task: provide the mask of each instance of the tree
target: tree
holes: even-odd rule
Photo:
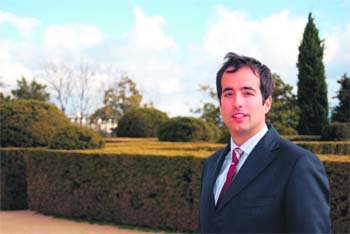
[[[16,146],[20,147],[39,146],[47,146],[56,130],[71,123],[62,111],[52,104],[42,101],[30,99],[14,99],[13,101],[7,102],[0,102],[0,131],[1,135],[0,140],[0,146],[5,147]]]
[[[17,81],[18,88],[14,90],[10,91],[15,98],[20,99],[18,98],[25,99],[33,99],[43,101],[48,101],[50,96],[46,91],[46,85],[43,85],[35,81],[35,80],[28,84],[27,81],[23,75],[22,79]]]
[[[73,69],[63,64],[47,63],[43,68],[41,72],[40,76],[47,81],[51,89],[53,90],[55,98],[61,110],[65,113],[68,105],[72,98],[73,87],[74,83],[73,76]]]
[[[323,126],[328,123],[328,111],[327,88],[325,77],[325,70],[323,62],[324,44],[319,38],[318,31],[314,23],[314,20],[310,12],[308,16],[308,21],[303,34],[303,38],[299,48],[299,52],[297,65],[298,71],[298,87],[297,98],[300,109],[300,118],[298,126],[298,130],[299,134],[304,134],[319,135]]]
[[[11,97],[4,94],[5,93],[0,92],[0,102],[6,102],[11,100]]]
[[[202,103],[202,107],[200,107],[194,110],[191,110],[191,112],[200,114],[200,118],[206,122],[209,123],[213,123],[220,128],[224,126],[220,113],[217,97],[216,93],[210,86],[206,85],[199,85],[199,86],[198,90],[208,95],[211,101],[201,101]]]
[[[120,81],[115,83],[112,87],[108,88],[105,92],[103,101],[104,105],[103,107],[98,109],[91,117],[92,120],[95,121],[99,118],[103,120],[113,119],[114,120],[119,121],[122,116],[129,111],[137,107],[139,107],[143,97],[137,88],[136,83],[126,76],[123,76]]]
[[[92,87],[92,82],[95,75],[95,72],[88,63],[81,62],[75,72],[75,81],[74,88],[75,86],[76,95],[73,103],[74,109],[76,113],[79,113],[80,119],[80,125],[82,125],[82,121],[85,116],[87,116],[88,113],[91,107],[91,102],[93,97],[91,94]]]
[[[282,80],[279,75],[273,74],[272,76],[275,86],[272,96],[272,106],[267,116],[267,122],[273,124],[276,129],[282,134],[286,134],[290,135],[297,134],[296,128],[298,124],[299,119],[299,115],[298,115],[300,111],[297,104],[296,96],[292,92],[293,87],[288,84],[285,84]]]
[[[349,114],[350,106],[350,77],[345,73],[341,78],[341,79],[337,81],[340,85],[340,88],[338,92],[336,97],[339,101],[339,102],[338,106],[336,106],[332,114],[332,122],[350,122],[350,112]]]
[[[11,97],[8,95],[7,95],[1,91],[1,92],[0,93],[0,103],[2,102],[6,102],[11,100]],[[0,80],[0,87],[2,91],[3,86],[4,87],[5,86],[3,82]],[[0,79],[2,78],[1,76]]]
[[[132,110],[123,115],[118,124],[117,132],[117,136],[128,137],[157,137],[159,127],[164,121],[168,120],[167,114],[157,109],[153,108],[136,108]]]

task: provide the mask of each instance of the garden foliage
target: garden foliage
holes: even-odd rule
[[[185,142],[196,141],[215,141],[215,137],[219,134],[217,129],[214,130],[214,125],[209,125],[202,120],[191,117],[176,117],[166,121],[161,125],[158,133],[158,137],[160,141],[177,141],[181,142],[181,141]]]
[[[136,108],[123,115],[119,122],[116,130],[118,136],[127,137],[156,137],[158,132],[159,127],[164,121],[168,119],[167,114],[154,108]]]
[[[65,151],[39,150],[0,149],[1,175],[2,181],[11,181],[11,183],[1,183],[1,205],[7,204],[6,209],[19,207],[15,202],[25,202],[22,192],[27,191],[27,199],[29,209],[47,214],[57,215],[69,218],[85,218],[85,219],[169,229],[175,232],[193,232],[197,230],[200,189],[200,178],[202,166],[205,158],[190,156],[174,156],[143,154],[113,154]],[[331,216],[333,233],[349,233],[349,186],[344,186],[350,183],[348,174],[350,163],[349,156],[334,156],[330,155],[329,157],[320,157],[324,164],[329,179],[331,190]],[[171,143],[183,145],[185,143]],[[185,144],[192,147],[192,143]],[[16,180],[10,179],[16,176]]]
[[[54,149],[88,149],[103,148],[104,144],[102,137],[98,133],[91,129],[87,127],[80,126],[74,125],[68,125],[56,130],[50,143],[49,148]]]
[[[61,110],[60,110],[55,106],[49,103],[41,101],[29,99],[16,99],[11,101],[0,102],[0,133],[1,131],[0,144],[3,147],[8,147],[12,146],[17,147],[25,147],[48,146],[52,137],[56,131],[56,129],[69,125],[70,123],[68,119]]]
[[[334,123],[327,124],[327,125],[323,127],[321,134],[321,139],[326,140],[349,140],[350,138],[350,122],[346,122],[342,123],[338,122],[334,122]]]

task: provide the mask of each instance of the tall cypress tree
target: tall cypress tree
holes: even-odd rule
[[[308,16],[308,21],[303,34],[303,39],[299,47],[299,52],[297,65],[298,71],[298,90],[297,94],[298,104],[300,108],[300,117],[297,129],[299,134],[319,135],[323,126],[328,123],[328,111],[327,88],[325,77],[325,70],[323,62],[324,46],[323,41],[321,41],[318,34],[318,30],[314,24],[314,20],[310,12]]]
[[[341,78],[341,79],[337,81],[340,85],[340,88],[337,94],[336,98],[338,98],[339,102],[339,103],[335,108],[332,114],[332,121],[335,122],[350,122],[350,76],[349,76],[345,73]]]

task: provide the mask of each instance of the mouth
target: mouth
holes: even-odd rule
[[[232,116],[232,118],[237,119],[242,119],[247,116],[247,114],[241,113],[234,113]]]

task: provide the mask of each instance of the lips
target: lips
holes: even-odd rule
[[[247,116],[247,114],[241,113],[234,113],[232,116],[232,118],[239,119],[241,119]]]

